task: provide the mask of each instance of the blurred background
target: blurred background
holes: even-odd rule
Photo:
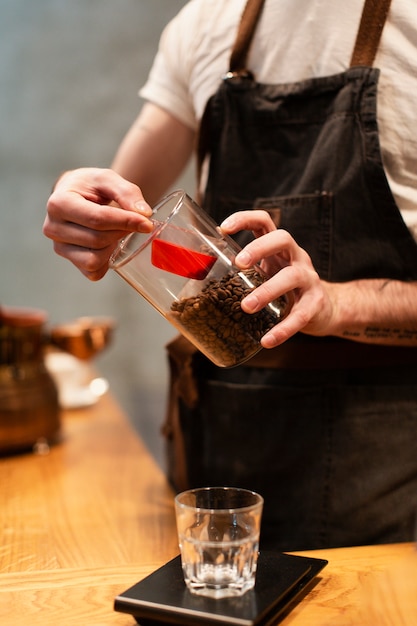
[[[94,364],[109,381],[113,393],[159,462],[164,458],[160,429],[164,416],[167,382],[167,369],[164,346],[176,331],[119,277],[110,272],[99,283],[91,283],[73,266],[53,253],[52,243],[41,234],[46,202],[55,179],[64,170],[82,166],[109,166],[119,143],[142,105],[137,93],[147,76],[163,27],[186,2],[181,0],[26,0],[0,0],[0,106],[1,128],[0,161],[0,305],[34,307],[47,311],[50,327],[81,316],[100,315],[111,316],[117,324],[112,345],[94,360]],[[184,187],[192,196],[194,189],[194,173],[191,167],[175,187]]]

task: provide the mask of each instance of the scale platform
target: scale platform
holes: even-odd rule
[[[317,576],[327,564],[326,560],[273,552],[260,552],[255,587],[240,597],[216,599],[199,596],[189,592],[184,583],[180,557],[178,556],[115,598],[114,607],[116,611],[131,614],[141,626],[157,626],[163,624],[173,624],[179,626],[213,625],[234,626],[265,626],[276,624],[279,617],[289,612],[294,604],[318,581]]]

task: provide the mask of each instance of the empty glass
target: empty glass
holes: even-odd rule
[[[263,498],[255,492],[243,489],[228,487],[209,487],[186,491],[177,495],[175,499],[176,517],[183,572],[186,585],[192,593],[217,598],[240,596],[254,587],[258,555],[261,520],[263,505]]]

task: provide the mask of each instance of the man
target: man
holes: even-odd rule
[[[175,180],[191,156],[197,136],[201,202],[218,223],[245,246],[235,262],[244,269],[259,261],[271,278],[241,303],[250,314],[284,293],[292,291],[295,299],[290,315],[262,338],[263,352],[243,366],[229,370],[218,369],[179,341],[170,347],[170,363],[182,381],[184,359],[193,372],[179,393],[171,396],[173,412],[165,430],[181,444],[184,458],[175,457],[171,475],[178,489],[193,484],[235,484],[260,491],[265,498],[263,541],[285,550],[411,539],[417,500],[417,458],[415,440],[417,421],[417,281],[417,245],[413,235],[417,221],[417,186],[414,138],[410,138],[417,110],[410,94],[415,94],[417,25],[411,1],[403,0],[364,3],[360,0],[343,7],[331,2],[310,3],[307,12],[304,2],[194,0],[188,4],[164,31],[150,78],[140,93],[148,101],[116,154],[111,170],[81,169],[62,175],[49,201],[44,233],[54,240],[55,252],[69,259],[91,280],[99,280],[107,271],[108,259],[118,240],[131,230],[151,231],[150,208]],[[248,230],[256,236],[248,244]]]

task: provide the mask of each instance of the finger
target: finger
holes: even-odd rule
[[[154,226],[148,217],[137,211],[125,210],[119,207],[98,204],[82,197],[78,193],[56,192],[50,198],[47,206],[49,221],[46,225],[46,235],[51,237],[54,226],[58,227],[65,223],[76,224],[92,230],[104,231],[109,230],[115,230],[127,232],[139,231],[150,232]]]
[[[288,232],[282,229],[278,229],[267,233],[247,244],[238,254],[235,259],[236,264],[242,269],[247,268],[259,262],[263,259],[274,256],[287,262],[302,261],[308,262],[309,257],[305,251],[299,246]]]
[[[262,345],[269,348],[274,347],[285,341],[298,332],[312,332],[314,323],[316,333],[323,321],[329,316],[329,311],[323,291],[320,287],[320,283],[315,284],[317,277],[312,273],[306,276],[300,272],[298,276],[304,276],[304,280],[299,280],[298,283],[300,287],[291,291],[292,299],[291,308],[287,316],[267,333],[262,339]],[[282,270],[284,274],[288,272]]]
[[[266,233],[276,229],[276,227],[270,216],[266,211],[260,210],[248,210],[246,211],[239,211],[229,216],[224,220],[220,226],[220,229],[227,234],[234,234],[241,230],[250,230],[258,237]]]
[[[115,246],[118,240],[126,236],[132,230],[106,230],[86,227],[76,223],[51,221],[48,215],[45,221],[43,231],[45,235],[57,243],[68,244],[88,248],[99,249],[108,246]]]
[[[96,203],[109,204],[113,202],[121,208],[126,210],[137,211],[149,217],[152,213],[152,208],[147,204],[139,187],[124,178],[111,169],[97,168],[81,168],[81,169],[70,171],[61,178],[55,188],[55,192],[63,191],[78,194]]]
[[[54,243],[54,249],[57,254],[65,258],[75,265],[89,280],[96,281],[103,277],[106,273],[108,269],[109,258],[114,249],[113,245],[104,247],[99,249],[91,249],[84,247],[77,246],[60,243]]]
[[[259,311],[271,302],[291,291],[301,287],[305,281],[299,268],[292,266],[287,266],[267,280],[242,299],[241,306],[244,311],[251,314]]]
[[[278,346],[285,342],[297,333],[303,330],[305,326],[303,315],[299,315],[296,311],[292,310],[290,315],[283,320],[264,335],[261,340],[261,345],[265,348],[270,349]]]
[[[87,227],[100,230],[110,230],[115,229],[128,231],[141,230],[148,232],[152,227],[148,219],[152,214],[152,209],[146,202],[139,187],[125,179],[111,169],[89,168],[83,168],[65,173],[59,180],[47,203],[47,211],[51,221],[61,223],[66,221],[78,223]]]

